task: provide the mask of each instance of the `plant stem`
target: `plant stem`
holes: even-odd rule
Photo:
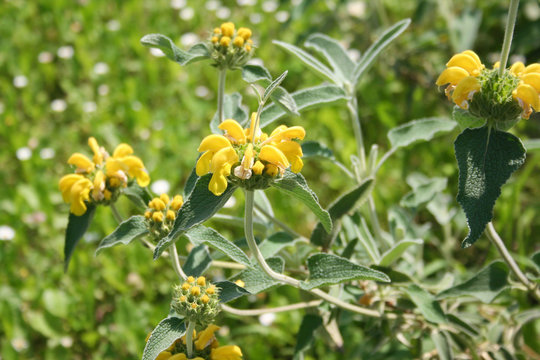
[[[187,328],[186,333],[187,356],[187,357],[191,359],[193,352],[193,332],[195,328],[195,322],[191,321],[190,321]]]
[[[174,269],[178,276],[181,280],[186,280],[187,276],[182,269],[180,263],[176,246],[174,243],[169,247],[169,252],[171,255],[171,261]]]
[[[529,291],[537,300],[540,300],[540,289],[538,289],[537,285],[530,281],[521,270],[509,252],[504,243],[496,231],[492,223],[493,222],[489,222],[486,229],[486,235],[495,246],[502,257],[507,264],[518,279]]]
[[[362,171],[366,171],[366,158],[363,139],[363,135],[360,122],[358,115],[358,107],[356,98],[353,93],[347,103],[347,106],[351,115],[351,118],[354,132],[357,145],[357,151],[360,162],[362,167]]]
[[[224,101],[225,91],[226,75],[227,69],[223,68],[219,70],[218,85],[218,105],[217,103],[218,109],[219,123],[221,123],[225,120],[224,117]]]
[[[111,210],[116,221],[119,223],[123,222],[123,218],[120,214],[114,203],[111,203],[110,206]]]
[[[222,305],[223,310],[227,312],[235,315],[244,316],[257,316],[268,313],[274,313],[283,312],[301,309],[319,306],[322,302],[321,300],[313,300],[313,301],[297,303],[278,307],[271,308],[257,309],[251,309],[247,310],[234,308],[227,305],[223,304]]]
[[[502,75],[506,67],[510,51],[510,50],[517,14],[519,4],[519,0],[511,0],[509,8],[507,20],[504,37],[500,60],[499,71],[499,75],[503,76]]]
[[[280,282],[300,289],[300,281],[286,275],[277,273],[270,268],[259,249],[254,238],[253,231],[253,219],[254,197],[254,192],[246,189],[245,194],[245,214],[244,229],[247,243],[256,260],[264,272],[273,279]],[[384,317],[388,319],[394,319],[398,318],[398,314],[382,314],[375,310],[367,309],[348,303],[330,295],[318,289],[305,290],[328,302],[353,312],[364,315],[379,318]]]

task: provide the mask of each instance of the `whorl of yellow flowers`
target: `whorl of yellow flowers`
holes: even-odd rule
[[[521,111],[520,116],[525,119],[529,118],[532,112],[540,110],[540,64],[536,63],[526,66],[521,62],[514,63],[509,69],[505,69],[500,76],[498,69],[500,64],[496,62],[493,69],[486,69],[476,54],[470,49],[453,56],[447,64],[447,68],[441,73],[436,82],[438,86],[447,85],[445,93],[459,107],[466,110],[475,102],[479,103],[474,109],[470,109],[474,115],[487,118],[502,114],[512,117],[515,112],[512,108],[513,104],[519,105]],[[511,120],[498,118],[494,120]]]
[[[244,129],[236,120],[228,119],[220,123],[219,128],[224,131],[223,135],[214,134],[209,135],[203,139],[198,149],[202,154],[196,164],[196,172],[199,177],[209,173],[213,173],[208,189],[218,197],[227,189],[228,179],[251,180],[254,184],[258,178],[272,179],[279,175],[283,175],[284,171],[290,166],[292,171],[296,173],[300,172],[303,166],[302,158],[303,154],[300,144],[294,140],[303,140],[305,136],[305,131],[303,127],[299,126],[288,127],[284,125],[278,126],[269,136],[261,131],[257,123],[257,117],[255,113],[251,116],[251,126]]]
[[[239,346],[233,345],[220,346],[214,334],[219,328],[217,325],[211,324],[199,333],[194,332],[194,357],[188,358],[187,356],[186,339],[185,335],[176,341],[167,349],[159,354],[156,360],[242,360],[242,352]],[[150,334],[149,334],[146,340],[148,341]]]
[[[70,210],[74,215],[81,216],[87,211],[87,203],[106,204],[116,199],[121,188],[126,187],[129,179],[134,177],[140,186],[148,186],[150,178],[141,159],[133,155],[133,149],[128,145],[123,143],[117,146],[111,157],[103,147],[100,147],[94,137],[90,137],[88,143],[94,154],[92,160],[82,153],[75,153],[70,156],[67,163],[75,167],[75,173],[63,176],[58,183],[64,201],[70,204]]]
[[[213,31],[209,42],[211,50],[211,55],[219,67],[227,67],[233,69],[244,64],[250,57],[254,48],[253,41],[251,38],[252,34],[251,29],[244,27],[242,27],[237,30],[235,28],[235,24],[231,22],[226,22],[215,28]]]

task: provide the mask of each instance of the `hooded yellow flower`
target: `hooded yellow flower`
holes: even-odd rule
[[[141,159],[133,155],[133,149],[128,144],[119,144],[116,148],[113,153],[112,157],[108,157],[106,161],[107,176],[114,176],[120,172],[126,173],[129,177],[136,178],[138,184],[143,187],[147,186],[150,182],[150,178]]]
[[[521,115],[524,119],[528,119],[533,110],[538,112],[540,109],[540,64],[537,63],[526,66],[522,62],[517,62],[511,66],[510,71],[514,76],[518,77],[520,81],[517,87],[512,93],[513,98],[517,100],[523,111]]]
[[[448,98],[451,98],[457,105],[463,109],[468,109],[468,101],[471,100],[475,92],[479,91],[481,86],[478,78],[484,68],[485,68],[477,54],[470,50],[467,50],[453,56],[446,65],[447,67],[440,75],[436,82],[437,86],[447,85],[445,92]]]
[[[288,127],[284,125],[279,126],[269,136],[261,131],[256,124],[256,114],[254,113],[251,119],[250,127],[245,129],[236,121],[232,119],[227,119],[218,126],[224,131],[223,135],[212,134],[204,138],[199,146],[198,151],[203,153],[197,162],[196,172],[199,177],[209,173],[213,174],[208,189],[217,196],[221,195],[227,188],[227,177],[232,176],[242,180],[247,180],[255,176],[262,176],[273,177],[284,173],[285,169],[291,166],[291,171],[297,173],[303,168],[301,145],[293,140],[305,138],[305,130],[299,126]]]

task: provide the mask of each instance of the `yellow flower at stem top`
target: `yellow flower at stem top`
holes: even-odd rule
[[[278,174],[283,175],[284,171],[290,166],[293,172],[298,173],[303,167],[302,157],[303,153],[300,144],[294,140],[303,140],[305,136],[305,130],[299,126],[288,127],[284,125],[277,127],[269,136],[261,131],[256,123],[257,117],[255,113],[251,117],[250,127],[245,129],[236,121],[232,119],[227,119],[218,126],[224,131],[223,135],[212,134],[203,139],[198,149],[202,154],[196,164],[196,172],[199,177],[209,173],[213,174],[209,184],[209,190],[217,196],[221,195],[226,189],[228,185],[228,179],[240,181],[246,187],[250,185],[265,187],[267,183],[260,185],[258,180],[275,178]]]
[[[129,178],[136,178],[139,186],[148,186],[150,179],[143,163],[138,157],[131,155],[133,151],[129,145],[121,144],[115,149],[112,158],[104,148],[99,146],[95,138],[91,136],[88,140],[88,144],[94,154],[92,160],[82,153],[75,153],[70,156],[67,163],[75,167],[75,173],[63,176],[59,182],[59,187],[65,202],[70,204],[70,211],[77,216],[83,215],[87,210],[87,204],[91,203],[98,204],[107,204],[117,198],[121,188],[125,187]]]
[[[251,38],[253,32],[248,28],[242,27],[237,30],[234,23],[230,22],[224,22],[219,28],[215,28],[209,38],[208,46],[211,53],[211,57],[215,60],[216,65],[221,69],[229,68],[230,69],[237,69],[244,65],[250,58],[252,54],[253,42]]]
[[[520,82],[512,94],[515,100],[516,99],[523,110],[522,115],[523,118],[528,119],[533,110],[538,112],[540,109],[540,64],[537,63],[526,66],[521,62],[515,62],[510,69],[510,72],[514,75],[519,78]]]
[[[172,200],[170,198],[165,192],[158,197],[156,197],[149,201],[148,208],[145,212],[144,215],[147,220],[146,223],[150,234],[156,239],[160,239],[167,235],[172,227],[176,218],[176,214],[183,204],[183,199],[181,195],[175,195]]]

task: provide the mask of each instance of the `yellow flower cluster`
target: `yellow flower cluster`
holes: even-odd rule
[[[176,214],[183,204],[183,197],[180,195],[175,195],[172,201],[167,194],[163,193],[158,197],[152,199],[148,204],[149,209],[145,213],[146,219],[151,220],[156,223],[161,223],[165,221],[169,221],[171,222],[175,220]]]
[[[533,110],[538,112],[540,109],[540,64],[536,63],[526,66],[521,62],[516,62],[510,67],[510,72],[520,80],[518,85],[511,95],[518,101],[523,110],[522,115],[523,118],[528,119]]]
[[[146,186],[151,182],[148,174],[141,159],[133,155],[133,149],[127,144],[118,144],[111,157],[104,148],[99,146],[95,138],[90,136],[88,143],[94,154],[92,160],[80,153],[74,153],[68,160],[68,164],[75,166],[75,173],[63,176],[59,182],[59,187],[65,202],[71,204],[70,211],[77,216],[83,215],[87,209],[87,203],[108,203],[115,200],[121,188],[126,187],[129,178],[135,178],[140,186]]]
[[[227,119],[218,126],[224,131],[224,135],[213,134],[204,138],[199,146],[198,151],[203,153],[196,164],[196,172],[199,177],[209,173],[213,173],[208,189],[218,197],[226,190],[228,185],[227,178],[233,174],[237,179],[247,180],[255,176],[263,176],[273,178],[284,173],[285,169],[290,166],[293,172],[297,173],[303,168],[301,145],[295,139],[303,140],[305,136],[305,129],[299,126],[288,127],[284,125],[277,127],[269,136],[261,131],[257,123],[255,112],[251,118],[251,124],[249,128],[243,129],[239,123],[232,119]]]
[[[452,99],[456,105],[463,109],[468,109],[469,105],[468,101],[472,99],[474,93],[480,90],[481,84],[478,78],[484,68],[485,68],[477,54],[470,50],[467,50],[459,54],[454,55],[446,65],[447,67],[438,78],[436,82],[436,86],[442,86],[448,84],[445,90],[447,97]]]
[[[234,23],[230,22],[222,23],[219,28],[215,28],[211,38],[211,42],[217,47],[227,48],[231,46],[231,44],[236,48],[243,49],[247,52],[251,52],[253,44],[253,42],[251,39],[252,32],[249,28],[241,27],[235,33],[235,27]]]
[[[234,345],[220,346],[214,334],[220,328],[217,326],[212,324],[198,334],[194,330],[194,342],[195,346],[194,353],[195,357],[189,358],[187,357],[186,342],[186,337],[185,335],[176,341],[166,350],[160,353],[156,359],[157,360],[242,360],[242,351],[238,346]],[[149,334],[146,340],[147,342],[151,334]]]
[[[220,311],[218,294],[219,290],[216,286],[206,281],[205,277],[201,276],[196,279],[190,275],[183,284],[174,288],[174,293],[172,307],[177,313],[185,317],[189,321],[193,321],[199,324],[204,325],[210,323]]]

